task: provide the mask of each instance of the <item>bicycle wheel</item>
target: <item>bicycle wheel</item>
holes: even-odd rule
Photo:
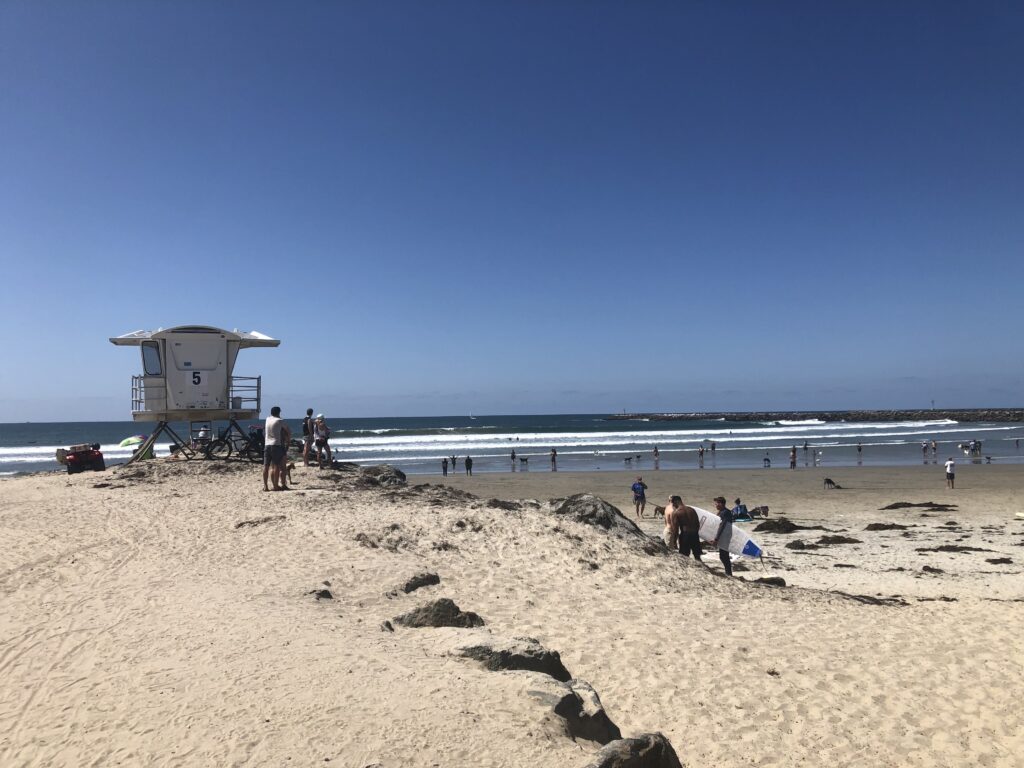
[[[204,456],[208,459],[226,459],[230,457],[232,451],[232,447],[229,441],[222,439],[218,439],[211,442],[207,447]]]
[[[252,463],[262,463],[264,456],[264,446],[259,442],[254,440],[249,442],[239,455],[243,457],[247,457]]]

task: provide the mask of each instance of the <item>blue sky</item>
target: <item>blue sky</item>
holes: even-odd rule
[[[129,418],[129,378],[140,369],[136,350],[112,347],[106,338],[133,330],[197,323],[264,332],[283,340],[280,349],[244,352],[235,373],[263,375],[266,396],[295,413],[309,402],[336,416],[609,411],[1021,405],[1024,371],[1020,350],[1024,232],[1024,10],[1016,3],[488,3],[10,2],[0,4],[0,252],[5,278],[0,421]]]

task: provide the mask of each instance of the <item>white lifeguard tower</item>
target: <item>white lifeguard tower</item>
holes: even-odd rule
[[[113,344],[120,346],[139,346],[141,350],[143,374],[132,376],[132,415],[134,421],[157,422],[157,426],[128,463],[148,453],[160,434],[167,433],[185,457],[191,458],[198,454],[196,436],[204,430],[212,438],[212,422],[228,420],[228,427],[222,437],[234,430],[246,437],[237,421],[259,417],[261,409],[261,377],[233,376],[238,350],[251,347],[278,347],[281,341],[255,331],[249,332],[229,331],[209,326],[189,325],[149,332],[140,330],[110,339]],[[168,425],[176,420],[190,422],[190,439],[186,442]]]

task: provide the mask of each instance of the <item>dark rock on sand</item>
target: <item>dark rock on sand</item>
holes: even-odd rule
[[[594,760],[585,768],[682,768],[678,756],[667,738],[662,733],[646,733],[634,738],[616,740],[603,747]]]
[[[992,564],[1012,564],[1012,559],[1008,557],[1001,558],[986,559],[986,562]]]
[[[805,526],[794,523],[787,518],[783,517],[779,517],[762,522],[753,529],[756,532],[777,533],[782,534],[788,534],[798,530],[827,530],[822,526]]]
[[[807,550],[820,549],[819,545],[812,543],[806,543],[802,540],[798,539],[787,543],[783,546],[787,548],[797,550]]]
[[[833,536],[824,536],[819,539],[817,543],[822,546],[827,546],[849,544],[857,544],[862,543],[860,540],[850,537],[839,535]]]
[[[461,627],[465,628],[483,626],[485,622],[480,616],[472,612],[464,612],[451,600],[447,598],[441,598],[394,618],[395,623],[412,628],[435,627]]]
[[[627,533],[644,536],[641,530],[630,520],[623,515],[617,508],[600,498],[591,494],[577,494],[566,498],[552,500],[551,505],[554,514],[568,518],[584,524],[600,527],[606,530],[614,529]]]
[[[859,567],[853,564],[852,564],[837,563],[832,566],[835,568],[855,568]]]
[[[519,511],[522,507],[521,503],[516,501],[509,501],[492,498],[485,502],[485,507],[509,511]]]
[[[329,600],[333,599],[333,595],[330,590],[324,587],[322,587],[313,590],[308,593],[315,596],[316,600]]]
[[[915,551],[922,552],[949,552],[953,553],[974,552],[992,552],[993,550],[953,544],[948,544],[930,548],[916,548]]]
[[[783,587],[787,586],[785,579],[777,576],[771,577],[762,577],[754,579],[752,583],[758,583],[776,587]]]
[[[429,572],[422,572],[411,577],[400,587],[401,591],[408,594],[423,587],[439,584],[440,580],[438,574]]]
[[[904,530],[910,526],[894,523],[870,523],[864,529],[868,531]]]
[[[564,720],[568,735],[574,739],[579,738],[603,744],[622,738],[621,730],[609,718],[596,692],[587,682],[580,680],[572,680],[561,684],[565,692],[553,707],[554,713]]]
[[[406,482],[406,475],[400,470],[389,465],[382,465],[378,466],[361,467],[357,482],[364,487],[386,487],[404,486]]]
[[[901,501],[879,508],[883,511],[912,508],[925,508],[931,511],[952,511],[957,509],[957,505],[953,504],[937,503],[931,501],[927,502],[914,503]]]
[[[517,638],[504,646],[488,645],[477,645],[460,648],[459,653],[463,656],[481,662],[485,668],[492,671],[511,670],[524,670],[542,673],[562,682],[568,682],[572,677],[561,661],[559,653],[545,648],[533,639]]]
[[[943,569],[926,565],[921,568],[923,572],[939,574],[946,573]]]
[[[389,620],[385,620],[385,621],[381,623],[380,627],[382,631],[390,632],[394,632],[394,628],[392,624]]]
[[[866,595],[862,595],[847,593],[839,591],[835,591],[830,594],[839,595],[868,605],[885,606],[908,606],[907,602],[898,596],[886,597],[877,597]]]
[[[236,523],[234,527],[236,530],[247,527],[254,527],[268,523],[282,521],[287,518],[283,515],[275,515],[273,516],[267,516],[251,520],[246,520]]]

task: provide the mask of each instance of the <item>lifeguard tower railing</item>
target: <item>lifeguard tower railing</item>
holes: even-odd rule
[[[190,420],[196,414],[190,410],[187,415],[175,415],[176,411],[167,411],[167,399],[166,378],[161,376],[133,375],[132,380],[132,417],[147,416],[151,419],[181,418]],[[235,418],[257,418],[261,411],[261,376],[231,376],[228,393],[228,402],[220,409],[210,409],[209,418]]]

